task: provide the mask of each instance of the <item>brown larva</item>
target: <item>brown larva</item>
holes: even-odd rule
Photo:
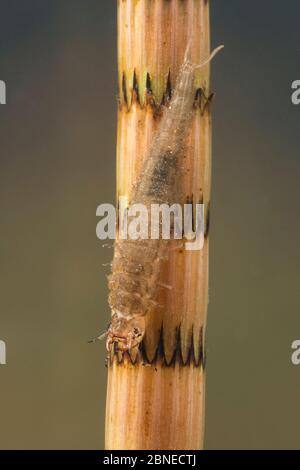
[[[109,304],[113,314],[107,332],[106,348],[109,352],[113,344],[118,342],[118,350],[124,352],[136,346],[142,341],[145,331],[145,317],[153,305],[159,280],[160,268],[160,261],[166,252],[166,241],[149,239],[134,240],[116,240],[111,274],[109,278]],[[171,101],[165,109],[152,143],[144,161],[140,177],[133,189],[132,193],[131,204],[143,204],[149,211],[151,204],[173,204],[174,190],[184,147],[184,143],[190,127],[194,98],[193,87],[195,69],[208,63],[223,46],[219,46],[206,61],[199,66],[195,65],[188,60],[188,51],[181,67]]]

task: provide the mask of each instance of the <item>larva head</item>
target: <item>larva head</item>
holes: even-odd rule
[[[143,338],[145,331],[145,322],[144,317],[124,317],[118,314],[114,314],[109,325],[107,333],[106,347],[108,351],[111,351],[112,345],[117,342],[119,352],[125,352],[139,345]]]

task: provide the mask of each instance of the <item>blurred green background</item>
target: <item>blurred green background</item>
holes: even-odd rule
[[[109,318],[106,282],[107,269],[101,265],[110,261],[113,250],[104,248],[95,236],[96,208],[102,202],[115,202],[115,152],[117,75],[116,52],[116,2],[92,0],[0,0],[0,78],[7,83],[7,106],[0,106],[0,336],[7,344],[7,366],[0,366],[0,449],[68,448],[73,449],[103,448],[106,371],[104,364],[104,345],[88,345],[86,340],[103,330]],[[214,137],[209,319],[208,324],[206,449],[300,448],[299,425],[300,369],[291,364],[291,342],[300,338],[299,249],[300,223],[298,219],[300,190],[299,131],[300,108],[291,104],[291,82],[300,78],[299,1],[261,0],[212,2],[212,46],[225,43],[226,49],[213,64],[213,88],[216,92],[214,107]]]

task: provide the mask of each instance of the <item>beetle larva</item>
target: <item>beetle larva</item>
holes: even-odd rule
[[[145,317],[154,303],[160,272],[160,261],[167,248],[166,243],[161,239],[128,239],[118,239],[116,242],[111,274],[109,278],[109,304],[113,313],[107,332],[106,348],[109,352],[113,344],[117,342],[119,350],[124,352],[136,346],[142,341],[145,331]],[[176,84],[169,104],[164,108],[162,118],[154,135],[154,139],[144,160],[140,176],[132,191],[131,204],[142,204],[150,211],[151,204],[172,204],[178,195],[174,189],[178,180],[178,174],[183,155],[185,142],[189,130],[192,117],[194,97],[193,89],[195,69],[208,63],[223,46],[219,46],[205,62],[198,66],[188,61],[188,50],[179,72]]]

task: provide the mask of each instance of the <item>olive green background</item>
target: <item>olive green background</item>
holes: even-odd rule
[[[109,318],[106,282],[107,269],[101,265],[110,261],[113,250],[103,247],[95,234],[97,204],[114,201],[117,73],[116,56],[116,2],[95,0],[0,0],[0,78],[7,83],[7,106],[0,106],[0,338],[7,342],[7,366],[0,366],[0,449],[70,448],[79,449],[103,448],[106,375],[104,364],[104,344],[88,345],[86,340],[103,330]],[[237,0],[212,1],[212,45],[226,44],[226,49],[213,63],[213,88],[216,92],[214,107],[214,137],[207,381],[206,449],[300,448],[299,423],[300,368],[291,364],[291,342],[300,338],[299,257],[300,108],[291,104],[291,82],[300,78],[299,1],[254,0],[250,2]]]

